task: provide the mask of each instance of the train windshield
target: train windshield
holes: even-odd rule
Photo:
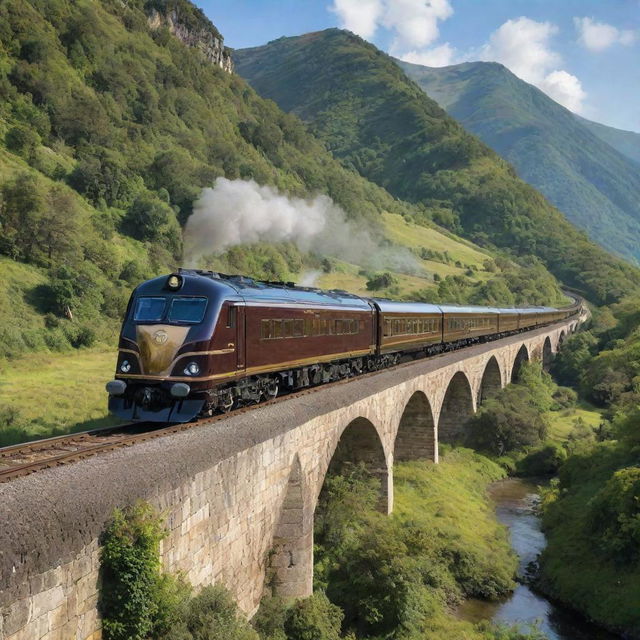
[[[169,322],[195,324],[199,323],[203,320],[207,304],[207,298],[199,297],[177,297],[172,300],[168,320]]]
[[[134,320],[137,322],[157,322],[161,320],[164,315],[166,304],[166,298],[158,297],[142,297],[137,301],[134,313]]]

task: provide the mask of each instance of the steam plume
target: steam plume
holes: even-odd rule
[[[409,251],[395,248],[382,247],[365,228],[347,220],[344,211],[325,195],[320,195],[310,200],[285,196],[272,187],[259,185],[253,180],[231,180],[221,177],[216,180],[213,188],[205,188],[194,205],[194,210],[187,222],[184,235],[184,263],[194,267],[203,256],[220,254],[232,246],[262,242],[292,242],[303,251],[331,256],[370,268],[389,268],[400,271],[419,271],[418,262]]]

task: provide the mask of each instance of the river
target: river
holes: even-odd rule
[[[489,602],[471,599],[464,602],[456,611],[456,616],[474,622],[490,619],[496,622],[511,624],[537,624],[538,628],[545,633],[550,640],[615,640],[620,638],[599,628],[573,612],[550,602],[545,598],[531,590],[526,584],[519,583],[513,593],[503,602]],[[509,528],[512,546],[519,558],[518,576],[525,577],[527,565],[535,560],[546,544],[545,536],[541,529],[539,517],[535,514],[535,506],[538,498],[536,485],[518,478],[511,478],[491,485],[490,494],[496,504],[496,513],[499,520]]]

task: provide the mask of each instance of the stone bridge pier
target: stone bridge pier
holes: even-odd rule
[[[182,572],[196,588],[220,581],[234,593],[241,608],[251,616],[265,591],[288,597],[310,595],[313,576],[313,522],[315,509],[328,471],[363,462],[380,481],[380,509],[389,514],[393,508],[393,460],[423,459],[438,463],[438,441],[453,442],[462,437],[465,423],[481,403],[517,376],[522,362],[537,358],[547,366],[565,336],[577,328],[577,318],[555,325],[416,362],[293,397],[248,412],[66,466],[50,469],[0,486],[0,616],[0,640],[96,640],[101,637],[98,607],[99,575],[99,539],[114,510],[144,498],[163,512],[168,533],[160,551],[165,571]]]

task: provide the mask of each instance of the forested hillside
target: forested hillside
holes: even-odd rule
[[[8,0],[0,4],[0,336],[0,356],[45,348],[56,349],[85,345],[115,332],[131,288],[143,279],[180,265],[182,253],[181,229],[203,187],[211,187],[217,177],[252,180],[293,196],[328,195],[350,218],[361,222],[373,237],[386,235],[380,213],[414,218],[421,210],[400,201],[335,160],[295,116],[284,113],[273,102],[260,98],[241,77],[220,68],[229,62],[218,32],[201,11],[185,0],[77,0]],[[293,279],[308,259],[294,246],[263,244],[248,249],[235,248],[212,266],[261,277]],[[428,255],[454,274],[469,269],[455,257]],[[364,284],[368,277],[353,275],[353,279]]]
[[[418,85],[470,131],[514,165],[520,177],[538,189],[577,226],[587,231],[590,237],[604,247],[637,262],[640,258],[640,167],[616,149],[616,143],[633,149],[632,133],[620,131],[581,119],[555,102],[539,89],[521,80],[499,63],[475,62],[440,68],[432,68],[397,61],[399,65]]]
[[[533,254],[541,258],[550,270],[567,284],[583,289],[598,304],[618,299],[624,291],[637,286],[639,272],[592,244],[534,189],[516,177],[514,170],[476,137],[469,134],[408,78],[389,56],[349,32],[332,29],[293,38],[282,38],[264,46],[235,52],[236,67],[262,95],[273,99],[284,109],[300,116],[347,167],[351,167],[397,196],[428,207],[437,221],[481,243],[510,249],[517,255]]]
[[[589,129],[592,133],[600,138],[615,149],[640,165],[640,133],[618,129],[595,122],[586,119],[576,115],[575,117],[581,124]]]

